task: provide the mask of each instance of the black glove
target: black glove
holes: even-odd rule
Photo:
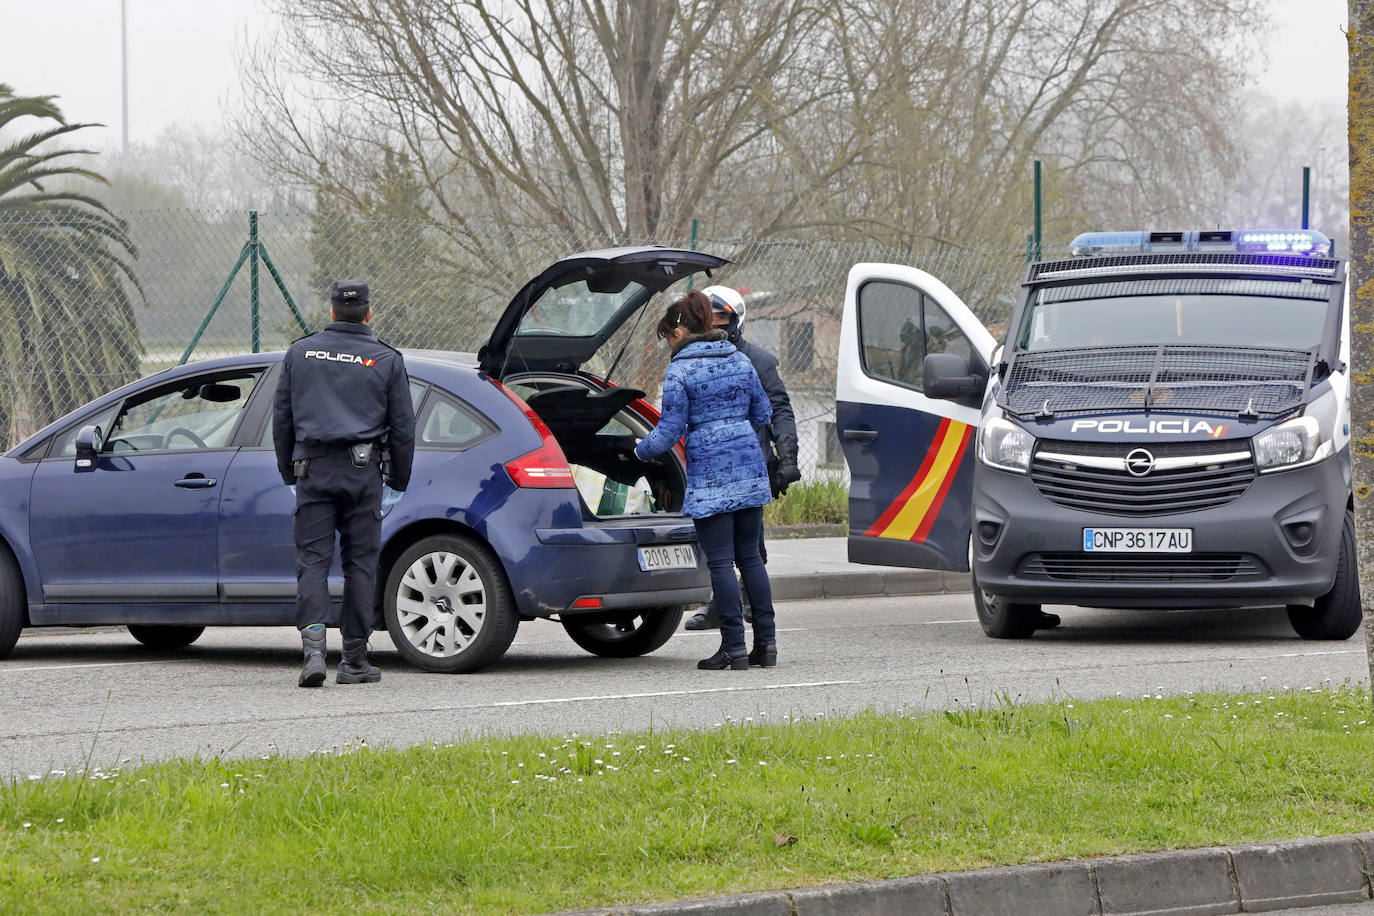
[[[780,461],[771,476],[770,484],[773,496],[785,495],[789,485],[801,479],[801,472],[794,461]]]

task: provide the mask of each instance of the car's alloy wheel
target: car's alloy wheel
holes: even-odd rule
[[[613,621],[584,621],[575,616],[564,617],[561,622],[565,630],[577,645],[597,656],[619,658],[638,657],[654,651],[664,645],[677,629],[686,607],[682,605],[639,610],[632,616]]]
[[[6,548],[0,546],[0,657],[7,655],[14,646],[20,634],[24,621],[25,612],[24,589],[20,571],[15,561]]]
[[[469,536],[439,535],[423,539],[402,553],[391,568],[386,587],[384,609],[387,629],[398,651],[410,662],[425,670],[450,673],[471,672],[488,666],[503,655],[514,638],[518,624],[510,589],[500,563],[489,548]]]
[[[129,624],[128,632],[140,643],[153,649],[166,650],[178,649],[191,644],[203,634],[205,626],[143,625]]]

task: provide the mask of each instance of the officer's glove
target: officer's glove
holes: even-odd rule
[[[381,507],[382,517],[385,518],[396,504],[400,501],[403,491],[394,490],[390,487],[384,484],[381,503]]]
[[[780,461],[773,475],[772,486],[775,495],[785,495],[789,485],[801,479],[801,472],[794,461]]]
[[[294,499],[296,495],[297,489],[295,484],[288,484],[287,487],[291,494]]]

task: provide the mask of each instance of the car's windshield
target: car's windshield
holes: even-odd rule
[[[630,300],[645,297],[646,288],[633,281],[617,292],[599,292],[591,290],[583,279],[564,285],[547,289],[523,317],[516,332],[517,336],[552,335],[586,337],[597,334]]]
[[[1045,287],[1035,291],[1021,323],[1016,341],[1017,348],[1028,351],[1151,344],[1215,345],[1307,350],[1321,343],[1331,287],[1310,281],[1189,278],[1095,282]]]

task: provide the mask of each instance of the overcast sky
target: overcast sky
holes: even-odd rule
[[[167,125],[180,122],[214,128],[223,122],[225,106],[238,93],[234,51],[243,33],[257,34],[272,25],[261,0],[126,0],[128,12],[129,80],[129,135],[131,142],[150,141]],[[105,146],[118,149],[121,133],[120,0],[0,0],[4,33],[0,35],[0,82],[10,83],[21,94],[57,94],[68,120],[105,123]],[[1274,23],[1267,69],[1257,63],[1254,85],[1284,100],[1312,99],[1343,105],[1346,91],[1346,51],[1343,33],[1347,0],[1271,0]]]

